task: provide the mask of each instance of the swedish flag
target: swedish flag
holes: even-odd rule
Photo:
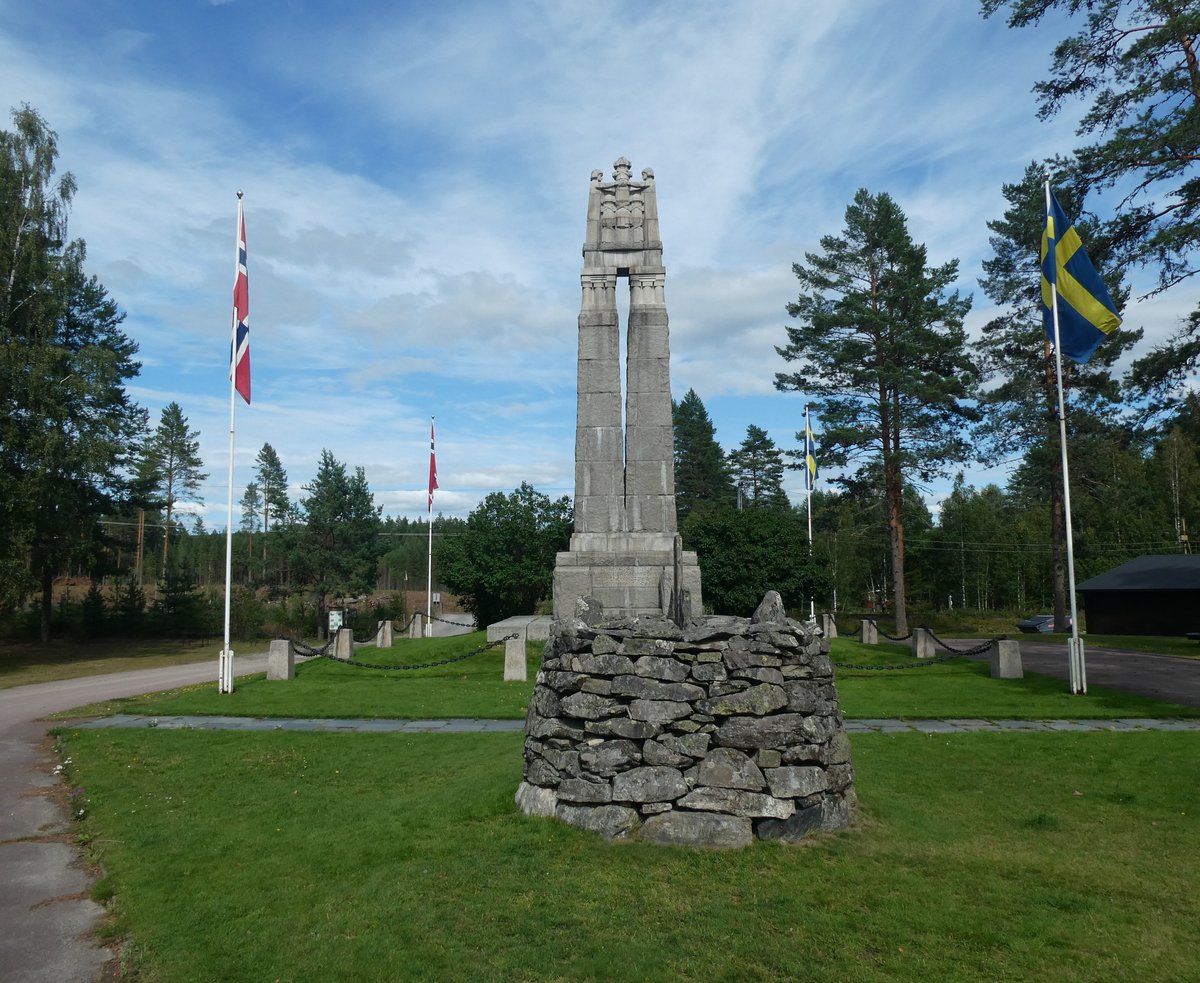
[[[1052,191],[1047,188],[1047,211],[1041,246],[1041,289],[1044,326],[1048,339],[1054,343],[1053,301],[1052,289],[1057,286],[1060,350],[1078,363],[1086,362],[1101,342],[1122,323],[1107,289],[1091,262],[1074,227],[1068,222]]]
[[[815,455],[815,442],[811,428],[806,419],[804,469],[805,489],[810,492],[814,489],[818,471]]]

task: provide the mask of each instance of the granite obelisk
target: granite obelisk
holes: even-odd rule
[[[577,598],[589,596],[601,601],[607,614],[667,615],[675,585],[677,525],[674,492],[672,405],[670,386],[668,320],[664,294],[665,280],[653,171],[644,169],[641,181],[631,180],[631,163],[623,157],[615,162],[612,182],[604,182],[598,169],[591,176],[581,279],[582,301],[578,324],[578,391],[575,466],[574,528],[569,550],[557,555],[553,589],[555,618],[572,616]],[[683,552],[680,563],[685,604],[698,614],[701,610],[701,578],[695,553]],[[627,278],[630,290],[623,417],[617,281]]]

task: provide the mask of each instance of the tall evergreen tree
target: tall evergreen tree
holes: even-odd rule
[[[286,523],[291,513],[291,505],[287,492],[288,476],[277,453],[269,443],[264,444],[255,460],[255,478],[260,490],[261,498],[263,540],[261,550],[263,573],[264,578],[267,572],[268,546],[272,525],[278,528],[281,523]]]
[[[200,483],[207,479],[207,474],[201,471],[202,460],[199,454],[198,432],[189,428],[188,421],[177,402],[172,401],[162,411],[158,426],[148,437],[143,446],[138,468],[142,477],[150,483],[160,497],[165,514],[162,562],[164,571],[168,568],[170,533],[175,506],[185,496],[196,498]]]
[[[1067,603],[1065,513],[1062,482],[1055,359],[1044,330],[1041,303],[1040,245],[1044,222],[1043,167],[1030,162],[1020,182],[1001,188],[1008,205],[1002,218],[988,222],[993,256],[985,261],[981,288],[1003,312],[986,324],[976,348],[985,377],[994,382],[979,394],[983,418],[976,431],[979,459],[993,466],[1021,455],[1050,470],[1040,485],[1049,497],[1054,581],[1054,612],[1057,624],[1065,624]],[[1063,359],[1064,405],[1098,415],[1118,413],[1121,391],[1112,374],[1114,364],[1142,337],[1142,331],[1114,330],[1084,365]],[[1119,309],[1129,296],[1093,223],[1081,218],[1075,225],[1089,245],[1089,255],[1103,276]],[[1069,215],[1077,212],[1078,191],[1069,185],[1059,189],[1059,197]],[[1068,413],[1069,432],[1074,432],[1072,416]]]
[[[70,560],[93,560],[102,539],[97,521],[127,496],[126,453],[144,424],[144,413],[130,400],[124,384],[138,373],[137,346],[119,329],[124,316],[99,282],[84,272],[85,247],[82,241],[67,241],[67,209],[76,187],[70,174],[54,179],[57,156],[56,136],[34,109],[25,106],[13,113],[14,130],[0,135],[0,607],[21,602],[35,586],[41,590],[41,637],[49,638],[53,578]]]
[[[264,532],[269,531],[273,522],[277,524],[286,517],[289,507],[289,501],[287,493],[287,474],[277,453],[269,443],[264,443],[255,460],[255,479],[261,493],[262,511],[262,528]]]
[[[241,510],[241,519],[240,528],[247,533],[248,562],[253,560],[253,534],[263,528],[260,513],[263,507],[262,495],[256,482],[249,482],[239,502]]]
[[[707,411],[694,389],[689,389],[681,401],[673,405],[675,481],[675,492],[677,512],[680,522],[695,511],[705,511],[734,504],[736,493],[726,456],[715,437],[715,428]]]
[[[750,423],[747,428],[746,436],[738,448],[730,452],[728,460],[737,487],[741,490],[746,506],[753,509],[789,509],[790,504],[782,485],[784,470],[783,451],[778,448],[765,430]]]
[[[378,559],[385,550],[380,535],[382,506],[376,506],[362,467],[349,476],[344,464],[336,460],[330,451],[323,449],[313,482],[304,486],[307,496],[301,503],[304,513],[303,526],[296,531],[295,562],[304,579],[314,587],[318,602],[318,628],[323,635],[326,630],[325,612],[330,594],[362,593],[372,590],[378,578]]]
[[[962,460],[969,452],[960,427],[974,412],[966,401],[971,396],[979,374],[966,352],[963,320],[971,301],[947,290],[957,277],[956,259],[936,268],[926,267],[926,248],[912,241],[902,209],[885,192],[874,196],[862,188],[846,210],[843,234],[821,238],[821,253],[806,253],[806,264],[793,264],[803,291],[787,311],[800,323],[787,329],[789,344],[776,349],[785,360],[799,363],[799,372],[776,374],[775,388],[816,394],[823,427],[822,455],[833,465],[844,465],[853,459],[879,462],[887,510],[897,632],[907,632],[904,525],[904,489],[911,476],[924,479],[945,471],[952,461]]]
[[[1049,120],[1074,99],[1090,102],[1078,128],[1079,136],[1093,140],[1076,151],[1084,184],[1093,188],[1120,188],[1124,193],[1108,232],[1119,264],[1139,263],[1158,270],[1158,291],[1169,289],[1200,271],[1200,183],[1194,170],[1200,155],[1200,52],[1200,15],[1194,2],[1168,0],[980,0],[984,17],[1008,7],[1010,28],[1037,26],[1054,8],[1085,15],[1076,32],[1056,45],[1048,78],[1033,85],[1040,102],[1038,117]],[[1200,365],[1200,313],[1197,309],[1176,336],[1137,362],[1134,379],[1145,392],[1155,394],[1157,405],[1168,407],[1175,401],[1176,382]]]

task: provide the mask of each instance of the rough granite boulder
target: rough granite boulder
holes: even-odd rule
[[[524,777],[515,800],[525,814],[556,819],[616,839],[634,838],[654,843],[726,848],[746,847],[755,837],[790,842],[843,829],[853,821],[856,800],[850,743],[844,731],[831,664],[816,627],[788,620],[779,597],[770,593],[751,618],[707,617],[678,625],[657,617],[605,619],[581,606],[579,619],[554,621],[527,712]]]

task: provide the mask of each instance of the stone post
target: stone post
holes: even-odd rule
[[[508,637],[505,642],[505,659],[503,680],[508,681],[523,681],[528,679],[526,652],[526,630],[516,630],[510,633],[516,637]]]
[[[876,625],[874,621],[870,619],[863,619],[860,621],[861,629],[861,643],[873,645],[878,644],[878,633]]]
[[[409,624],[409,638],[414,639],[418,637],[422,637],[421,629],[417,626],[423,617],[423,612],[418,611],[412,617]]]
[[[335,636],[334,651],[334,658],[341,659],[349,659],[353,658],[354,649],[353,632],[351,628],[339,628]]]
[[[914,628],[911,643],[914,657],[921,660],[934,658],[936,654],[935,644],[930,630],[926,628]]]
[[[295,651],[292,642],[287,639],[275,639],[270,642],[266,680],[289,680],[295,677]]]
[[[394,643],[394,626],[391,619],[386,619],[379,622],[376,637],[376,643],[378,648],[390,648]]]
[[[826,640],[838,637],[836,619],[832,613],[823,613],[818,616],[818,623]]]
[[[1023,678],[1023,668],[1019,642],[1015,640],[998,640],[993,642],[989,652],[991,668],[990,674],[992,678],[1013,679]]]

